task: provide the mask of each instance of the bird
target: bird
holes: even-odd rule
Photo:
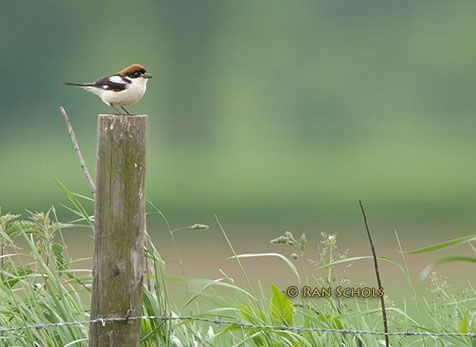
[[[144,95],[147,88],[147,82],[152,77],[141,64],[133,64],[124,68],[117,73],[110,76],[101,77],[92,83],[63,82],[63,85],[68,86],[79,87],[100,97],[105,104],[113,108],[118,112],[117,108],[121,108],[126,114],[130,114],[125,107],[137,103]]]

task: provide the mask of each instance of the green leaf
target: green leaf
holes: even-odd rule
[[[374,259],[373,258],[372,256],[356,256],[358,257],[354,257],[337,260],[320,266],[318,269],[329,268],[335,267],[336,265],[340,265],[349,263],[353,263],[355,261],[370,259]],[[380,256],[376,259],[384,261],[389,262],[396,266],[400,269],[402,273],[406,273],[402,267],[399,263],[388,257],[382,256]]]
[[[54,178],[57,184],[66,196],[71,203],[76,207],[77,211],[77,213],[85,219],[91,228],[93,228],[93,223],[92,219],[89,215],[86,210],[77,197],[77,194],[73,192],[60,180],[55,176],[53,175]]]
[[[341,330],[345,329],[344,328],[344,327],[341,321],[336,317],[335,316],[332,320],[333,322],[332,324],[333,328]]]
[[[292,245],[296,243],[297,243],[297,241],[292,233],[288,231],[285,232],[285,237],[287,238],[288,244]]]
[[[438,265],[455,262],[461,262],[476,263],[476,259],[475,257],[459,256],[449,256],[438,260],[435,264]]]
[[[464,318],[460,320],[459,325],[457,332],[463,334],[465,334],[469,332],[468,322],[466,318]]]
[[[237,305],[240,310],[240,316],[248,322],[252,324],[261,324],[265,321],[265,317],[262,311],[258,309],[257,311],[253,310],[250,306],[244,305]]]
[[[263,346],[264,344],[262,339],[258,334],[254,336],[253,337],[252,339],[253,341],[256,346]]]
[[[299,240],[299,241],[298,245],[301,252],[304,252],[306,243],[306,238],[305,234],[302,234]]]
[[[8,273],[9,274],[4,273],[4,278],[5,276],[4,282],[6,282],[10,288],[11,287],[12,287],[22,279],[26,277],[33,272],[33,271],[30,266],[24,265],[17,266],[15,265],[10,260],[6,262],[5,261],[3,271]]]
[[[255,257],[277,257],[281,259],[287,264],[299,281],[300,281],[300,277],[298,272],[296,268],[292,262],[289,259],[282,255],[277,253],[251,253],[247,254],[241,254],[227,258],[228,259],[252,258]]]
[[[346,258],[330,262],[326,264],[324,264],[318,267],[318,269],[329,268],[335,267],[335,266],[344,264],[351,263],[355,261],[368,259],[372,259],[374,257],[370,256],[358,256],[356,257]]]
[[[203,294],[209,287],[216,286],[221,286],[233,289],[238,291],[250,297],[251,299],[256,300],[250,293],[243,289],[237,286],[224,282],[222,281],[226,280],[222,278],[211,281],[208,281],[200,290],[189,299],[187,301],[184,305],[183,308],[187,307],[189,305]]]
[[[417,249],[416,250],[408,251],[408,253],[414,254],[418,254],[431,252],[455,246],[476,240],[476,234],[470,234],[472,235],[467,235],[462,237],[446,241],[438,243],[428,246]]]
[[[52,247],[53,253],[55,260],[57,268],[60,272],[64,272],[67,277],[76,281],[78,281],[73,271],[71,271],[71,259],[65,258],[64,253],[65,247],[63,244],[59,243],[54,243]]]
[[[59,270],[65,270],[69,269],[69,264],[65,261],[64,254],[64,250],[65,248],[63,244],[58,243],[54,243],[52,247],[53,253]]]
[[[273,317],[277,324],[283,324],[287,326],[293,326],[293,307],[292,303],[280,289],[273,284],[271,284],[272,289],[271,308],[271,313]]]

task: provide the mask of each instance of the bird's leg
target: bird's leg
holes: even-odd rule
[[[126,107],[121,107],[121,109],[125,111],[129,116],[131,114],[124,108]]]

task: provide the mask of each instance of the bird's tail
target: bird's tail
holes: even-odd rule
[[[85,83],[81,83],[67,82],[63,82],[62,85],[67,86],[84,87],[90,87],[91,85],[92,84]]]

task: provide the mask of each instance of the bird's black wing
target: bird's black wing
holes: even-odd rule
[[[117,75],[112,76],[108,77],[103,77],[96,80],[92,86],[106,90],[110,90],[112,91],[119,92],[125,90],[127,85],[129,82],[121,77]]]

